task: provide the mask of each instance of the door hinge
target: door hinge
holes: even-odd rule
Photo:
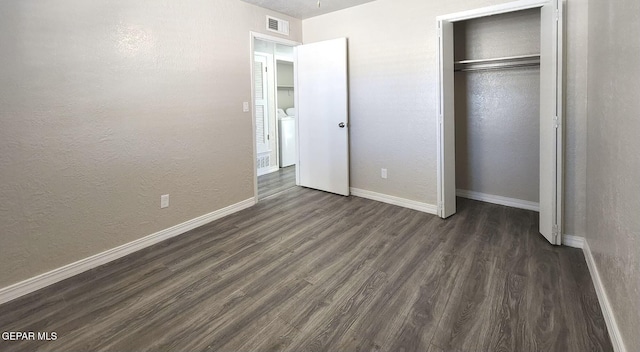
[[[439,123],[442,124],[443,124],[443,117],[442,113],[439,117]]]
[[[556,12],[555,20],[558,21],[559,21],[559,9],[556,9],[555,14]]]
[[[554,116],[553,121],[553,127],[557,129],[558,127],[559,129],[559,121],[558,116]]]
[[[556,244],[560,242],[558,242],[559,231],[560,233],[558,224],[554,224],[552,227],[552,233],[554,241]]]
[[[444,203],[442,202],[438,202],[437,208],[437,212],[439,216],[442,216],[443,215]]]
[[[270,140],[270,136],[271,135],[267,134],[267,140]]]

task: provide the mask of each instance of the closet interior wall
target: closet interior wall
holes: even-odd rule
[[[288,108],[294,107],[294,73],[293,62],[285,61],[277,60],[277,80],[278,108],[285,110]]]
[[[459,195],[472,192],[488,196],[496,196],[535,203],[539,202],[539,135],[540,74],[539,65],[531,66],[455,71],[456,186]],[[458,22],[454,23],[454,61],[489,59],[527,55],[536,55],[540,53],[540,9],[532,9]],[[497,65],[509,64],[510,59]]]

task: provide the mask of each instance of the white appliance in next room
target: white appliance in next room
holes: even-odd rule
[[[280,166],[285,167],[290,166],[295,164],[296,152],[295,129],[295,116],[287,116],[285,117],[280,117],[278,122],[279,128]]]

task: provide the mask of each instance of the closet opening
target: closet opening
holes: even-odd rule
[[[552,244],[562,244],[563,127],[563,3],[559,0],[521,0],[509,3],[437,17],[439,84],[438,97],[438,179],[438,215],[444,219],[456,213],[456,196],[532,210],[539,211],[539,232]]]
[[[525,10],[461,21],[453,23],[454,43],[455,156],[455,173],[456,195],[460,197],[525,209],[539,211],[540,121],[540,8]]]

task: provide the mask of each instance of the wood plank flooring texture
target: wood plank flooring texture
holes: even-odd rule
[[[295,164],[284,168],[280,168],[278,171],[263,175],[258,177],[258,198],[263,199],[288,189],[296,186],[296,173]]]
[[[0,351],[453,351],[613,351],[581,250],[549,246],[537,232],[537,213],[459,198],[459,213],[446,221],[428,214],[356,197],[344,197],[296,187],[240,212],[144,250],[0,306],[0,331],[57,332],[56,341],[0,341]]]

